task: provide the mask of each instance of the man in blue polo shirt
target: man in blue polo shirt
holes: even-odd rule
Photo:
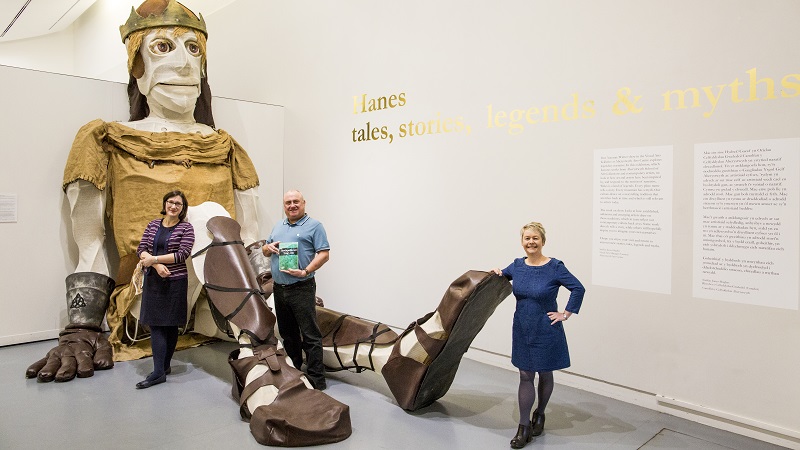
[[[281,223],[276,224],[262,249],[265,256],[270,257],[271,270],[274,282],[274,298],[278,327],[287,354],[297,369],[301,369],[303,350],[306,354],[307,376],[316,389],[322,390],[326,388],[321,340],[322,336],[316,321],[316,286],[314,275],[328,260],[330,248],[325,230],[322,224],[305,213],[305,200],[301,192],[293,189],[284,194],[283,205],[286,217]],[[284,252],[283,262],[279,256],[282,248]]]

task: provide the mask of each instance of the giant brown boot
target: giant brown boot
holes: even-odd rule
[[[49,382],[54,380],[60,382],[72,380],[76,375],[80,378],[91,377],[95,369],[99,370],[110,369],[114,366],[112,349],[101,329],[101,325],[115,284],[113,279],[102,274],[90,272],[77,272],[66,277],[66,296],[69,324],[59,335],[59,343],[45,357],[29,366],[25,373],[27,378],[37,377],[39,382]]]

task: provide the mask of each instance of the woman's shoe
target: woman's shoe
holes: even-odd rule
[[[529,443],[532,439],[531,429],[531,425],[519,425],[516,435],[511,439],[510,444],[511,448],[518,449],[522,448]]]
[[[165,369],[164,374],[167,375],[171,374],[171,367]],[[148,379],[152,377],[153,373],[154,372],[150,372],[147,376],[146,378]]]
[[[545,421],[545,414],[540,414],[536,411],[535,411],[531,420],[532,436],[537,436],[542,435]]]
[[[166,380],[166,374],[162,374],[161,376],[157,378],[152,380],[146,379],[136,384],[136,389],[145,389],[158,384],[164,383]]]

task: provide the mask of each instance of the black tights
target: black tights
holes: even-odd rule
[[[535,376],[537,372],[520,370],[520,383],[518,392],[518,396],[520,415],[520,424],[527,426],[530,422],[532,409],[536,399],[537,389],[535,382]],[[543,414],[552,393],[554,386],[554,380],[552,370],[547,372],[538,372],[539,376],[538,390],[539,400],[537,411]]]
[[[148,376],[148,380],[152,381],[164,375],[166,369],[170,367],[171,359],[176,348],[179,332],[178,326],[151,326],[151,345],[153,353],[154,371]]]

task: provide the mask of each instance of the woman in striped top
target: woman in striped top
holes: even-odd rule
[[[192,225],[184,220],[187,214],[188,204],[185,196],[179,189],[168,193],[163,197],[161,214],[165,217],[150,222],[146,227],[137,251],[145,270],[140,317],[140,322],[150,327],[154,369],[146,379],[136,384],[137,389],[143,389],[166,381],[166,375],[170,373],[170,362],[177,344],[179,326],[185,326],[187,317],[187,299],[188,273],[185,261],[190,255],[194,240],[194,231]]]

